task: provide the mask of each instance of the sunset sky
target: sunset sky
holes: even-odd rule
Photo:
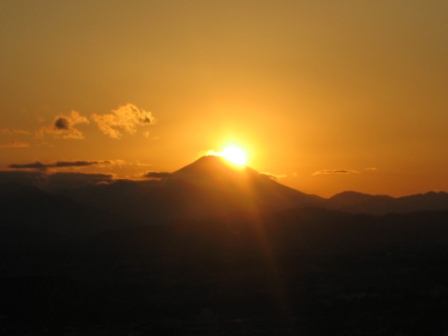
[[[45,169],[52,171],[102,172],[125,178],[140,178],[147,172],[170,172],[189,164],[210,150],[219,151],[229,144],[239,145],[248,152],[248,166],[276,176],[279,182],[304,192],[328,197],[346,190],[397,196],[433,191],[448,191],[448,0],[307,1],[225,1],[203,0],[181,1],[106,1],[6,0],[0,2],[0,169]]]

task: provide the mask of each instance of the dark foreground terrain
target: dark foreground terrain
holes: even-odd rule
[[[18,181],[0,184],[0,335],[443,335],[448,336],[448,194],[443,192],[396,198],[345,192],[327,199],[293,190],[248,167],[237,169],[218,157],[206,156],[181,169],[158,180],[97,180],[98,176],[75,173],[7,172],[3,174],[19,177]]]
[[[64,238],[23,227],[3,226],[0,272],[0,335],[448,335],[448,212],[423,212],[404,215],[370,216],[349,214],[314,208],[280,211],[260,218],[253,214],[240,214],[218,219],[173,221],[158,225],[111,230],[75,239]]]

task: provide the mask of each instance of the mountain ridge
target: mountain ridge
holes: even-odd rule
[[[376,215],[384,215],[390,213],[407,213],[423,211],[439,211],[448,210],[448,193],[444,192],[430,192],[398,197],[394,197],[386,195],[372,195],[351,191],[347,191],[335,195],[326,201],[326,208],[333,209],[353,213],[364,213]]]
[[[408,213],[422,211],[437,211],[448,210],[448,192],[432,192],[395,198],[387,195],[373,195],[352,191],[345,191],[327,199],[290,188],[247,166],[239,167],[233,165],[221,157],[211,155],[202,157],[170,174],[163,174],[163,178],[140,180],[117,180],[99,183],[80,183],[77,187],[70,183],[65,187],[59,184],[53,187],[50,179],[48,183],[40,183],[39,188],[27,190],[24,195],[46,192],[51,196],[34,197],[35,202],[40,203],[43,210],[49,206],[41,203],[53,197],[66,198],[62,203],[72,200],[77,204],[97,209],[102,213],[107,213],[130,225],[150,225],[183,218],[190,219],[224,218],[236,213],[245,213],[252,216],[263,216],[264,214],[288,209],[311,207],[322,208],[356,214],[384,215],[390,213]],[[13,185],[6,183],[0,189],[0,195],[4,194],[5,199],[12,199],[21,190],[28,188],[24,185]],[[29,207],[35,208],[33,201],[29,200]]]

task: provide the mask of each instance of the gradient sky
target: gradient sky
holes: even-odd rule
[[[38,161],[54,169],[109,172],[121,177],[139,177],[149,171],[174,171],[190,163],[208,150],[220,150],[228,143],[239,144],[248,151],[250,167],[278,176],[278,181],[301,191],[327,197],[345,190],[397,196],[448,189],[448,2],[444,0],[308,1],[198,1],[77,1],[36,1],[6,0],[0,2],[0,168],[5,169],[12,164],[28,164]],[[61,162],[79,161],[101,163],[69,167],[55,164]]]

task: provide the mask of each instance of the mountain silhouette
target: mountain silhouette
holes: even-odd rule
[[[141,225],[147,225],[181,219],[200,219],[224,217],[237,213],[242,213],[251,216],[284,209],[299,207],[319,206],[324,204],[324,199],[314,195],[309,195],[283,185],[249,167],[238,167],[217,156],[205,156],[159,180],[118,180],[108,184],[92,185],[87,185],[60,191],[78,202],[86,203],[126,218],[131,222],[137,222]]]
[[[267,175],[260,173],[249,167],[238,167],[233,165],[219,156],[205,156],[171,174],[166,180],[166,186],[179,197],[181,210],[188,218],[224,216],[236,212],[257,213],[257,214],[298,207],[320,206],[325,200],[315,195],[309,195],[285,186],[275,181]]]
[[[446,330],[448,239],[447,193],[429,193],[398,198],[347,192],[325,199],[289,188],[249,167],[237,167],[217,156],[206,156],[170,174],[161,174],[161,179],[127,180],[62,186],[61,179],[56,189],[52,184],[46,189],[17,184],[0,184],[0,330],[11,335],[47,334],[111,334],[121,332],[128,334],[233,334],[317,335],[350,334],[416,334],[443,334]],[[396,328],[396,320],[401,321],[400,329]],[[446,211],[418,211],[423,209]]]
[[[350,191],[337,194],[326,201],[325,207],[336,210],[352,213],[361,213],[377,215],[383,215],[391,213],[409,213],[421,211],[441,211],[448,210],[448,193],[444,192],[432,192],[395,198],[387,195],[371,195]]]
[[[51,179],[37,187],[17,184],[3,184],[0,189],[3,223],[10,223],[12,217],[15,221],[37,229],[29,223],[39,222],[39,228],[59,233],[81,236],[87,232],[102,231],[112,227],[126,227],[157,224],[179,219],[194,219],[225,218],[237,214],[252,217],[262,217],[266,214],[284,210],[311,207],[323,208],[357,214],[384,215],[390,213],[410,213],[418,211],[437,211],[448,210],[448,193],[429,193],[396,198],[383,195],[371,195],[350,191],[344,192],[327,199],[304,193],[281,184],[266,175],[246,166],[242,167],[235,166],[220,156],[204,156],[176,171],[170,174],[163,174],[161,179],[132,180],[121,179],[102,183],[63,184],[51,185]],[[107,213],[110,219],[103,219]]]

